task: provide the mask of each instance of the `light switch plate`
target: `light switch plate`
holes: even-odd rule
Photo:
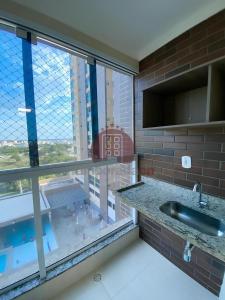
[[[189,156],[182,156],[182,167],[185,168],[191,168],[191,157]]]

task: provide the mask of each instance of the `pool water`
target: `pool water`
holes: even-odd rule
[[[35,240],[35,236],[34,219],[29,219],[31,220],[22,221],[17,223],[13,225],[10,225],[6,227],[0,229],[0,234],[2,241],[3,239],[4,248],[13,247],[17,247],[23,244],[34,241]],[[42,216],[42,222],[44,231],[44,235],[46,234],[45,230],[46,226],[49,226],[49,220],[47,215],[43,215],[45,216]]]
[[[0,254],[0,273],[3,273],[6,269],[7,261],[11,261],[9,269],[16,268],[20,267],[26,264],[37,260],[37,250],[36,246],[34,220],[30,218],[30,220],[23,221],[0,229],[0,234],[2,242],[3,242],[4,248],[8,248],[7,253]],[[48,215],[42,216],[43,232],[43,238],[44,250],[45,254],[49,253],[57,248],[57,244],[53,230],[51,225],[49,221]]]
[[[21,245],[30,241],[32,241],[35,239],[34,222],[33,220],[29,220],[27,221],[23,221],[6,227],[1,229],[1,236],[3,240],[4,246],[4,248],[13,247],[17,247]]]
[[[0,273],[3,273],[5,270],[6,269],[7,255],[6,255],[2,254],[4,255],[0,255]]]

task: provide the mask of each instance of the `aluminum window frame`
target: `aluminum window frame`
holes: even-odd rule
[[[32,86],[25,97],[26,107],[30,105],[34,113],[31,118],[27,113],[27,126],[29,150],[30,167],[6,170],[0,170],[0,182],[6,182],[24,179],[31,179],[32,185],[32,190],[34,213],[34,218],[39,270],[31,275],[20,280],[0,290],[0,294],[6,292],[22,283],[39,275],[41,279],[45,279],[47,271],[68,260],[97,243],[112,235],[117,231],[124,228],[126,226],[130,225],[130,222],[100,238],[90,244],[66,257],[61,259],[50,266],[46,266],[45,261],[42,233],[42,227],[40,205],[39,183],[38,180],[40,176],[56,173],[60,173],[93,168],[97,167],[106,166],[118,163],[117,157],[113,157],[109,159],[96,161],[89,159],[81,161],[74,161],[62,163],[55,163],[47,165],[39,165],[39,158],[37,140],[37,132],[35,110],[35,101],[33,96]],[[24,59],[32,62],[32,44],[40,40],[42,42],[55,47],[66,51],[71,54],[75,55],[87,60],[90,68],[91,111],[92,129],[92,138],[95,139],[98,134],[98,114],[97,91],[97,84],[96,63],[102,64],[116,71],[121,72],[133,78],[133,73],[123,67],[105,60],[100,57],[89,56],[87,52],[74,46],[32,30],[20,26],[18,27],[10,22],[4,20],[0,20],[0,28],[6,31],[16,34],[16,29],[25,34],[22,38],[23,63],[24,65]],[[134,140],[134,93],[132,90],[132,137]],[[132,167],[135,173],[133,178],[132,183],[136,183],[137,179],[137,158],[136,155]],[[132,211],[133,219],[133,223],[137,225],[137,212],[134,208]],[[29,132],[30,124],[35,127],[35,132]],[[24,77],[24,86],[26,80]],[[31,69],[31,73],[34,71]],[[32,100],[30,104],[30,99]]]

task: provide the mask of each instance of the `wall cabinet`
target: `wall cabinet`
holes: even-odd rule
[[[143,91],[143,128],[158,128],[185,127],[198,126],[217,125],[225,122],[225,61],[223,60],[191,70],[178,76],[155,85],[148,89]]]

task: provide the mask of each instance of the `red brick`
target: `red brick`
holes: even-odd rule
[[[175,136],[180,135],[186,135],[187,133],[187,129],[185,128],[181,128],[179,129],[169,129],[164,131],[164,135],[170,135],[174,136],[175,134]]]
[[[175,47],[173,48],[171,48],[167,50],[164,48],[165,51],[163,51],[165,52],[155,58],[155,62],[157,62],[162,61],[162,60],[167,58],[171,56],[177,52],[175,51],[177,51]]]
[[[195,33],[197,34],[193,35],[188,39],[182,42],[177,44],[177,49],[178,51],[187,47],[189,47],[194,43],[197,41],[198,41],[204,38],[204,34],[203,36],[202,32],[198,32],[200,33]]]
[[[154,141],[157,142],[174,142],[174,137],[172,136],[154,136]]]
[[[203,64],[208,63],[212,61],[221,57],[225,56],[225,49],[220,49],[210,54],[203,56],[203,57],[192,62],[191,66],[192,68]]]
[[[169,78],[174,76],[178,74],[186,71],[190,69],[190,64],[185,64],[187,65],[184,65],[173,70],[165,74],[165,78]]]
[[[156,71],[155,74],[156,77],[160,76],[167,73],[168,72],[175,69],[177,67],[177,63],[175,62],[168,64],[162,68]]]
[[[188,131],[188,135],[205,135],[205,134],[209,135],[214,134],[212,135],[216,134],[220,134],[223,133],[223,127],[221,126],[219,127],[214,127],[198,128],[200,127],[193,128],[189,128]]]
[[[222,279],[215,276],[211,274],[210,277],[210,279],[214,282],[216,283],[214,284],[221,285],[222,285],[223,280]]]
[[[178,65],[183,65],[189,63],[189,64],[198,59],[207,54],[207,48],[203,48],[203,49],[198,50],[187,56],[178,60]]]
[[[204,168],[219,169],[220,163],[217,161],[206,160],[192,159],[192,166],[196,166]]]
[[[154,164],[154,177],[160,179],[165,180],[183,186],[192,188],[194,183],[197,179],[202,181],[204,192],[225,198],[225,181],[224,177],[225,169],[225,127],[221,126],[214,127],[194,128],[184,128],[158,131],[146,130],[142,131],[142,91],[163,80],[180,74],[186,70],[203,64],[207,64],[220,58],[225,57],[225,10],[221,12],[197,25],[153,53],[140,62],[140,74],[137,76],[135,88],[135,103],[136,112],[135,117],[137,133],[136,136],[136,149],[142,153],[146,153],[140,158],[142,172],[148,172]],[[189,170],[184,170],[181,166],[181,156],[190,155],[192,159],[192,168]],[[168,251],[164,246],[163,250],[168,256]],[[141,160],[145,158],[148,158],[141,164]],[[205,277],[207,273],[202,272]]]
[[[153,155],[149,155],[149,158],[153,159],[152,160],[168,162],[172,162],[174,161],[174,157],[163,155],[151,154]]]
[[[181,165],[181,164],[179,165],[174,165],[175,170],[182,171],[186,170],[185,171],[185,172],[190,173],[201,175],[202,173],[202,168],[193,166],[189,169],[184,169]]]
[[[225,141],[225,134],[215,134],[213,135],[208,135],[210,136],[206,135],[205,138],[205,142],[211,142],[220,143],[224,143]]]
[[[199,144],[199,143],[194,144],[190,143],[190,145],[188,142],[187,146],[187,150],[191,150],[208,151],[221,151],[221,144],[215,143],[203,143]]]
[[[208,27],[208,30],[207,31],[209,35],[219,31],[221,31],[221,29],[225,29],[225,20],[223,17],[220,21],[212,23],[212,25]]]
[[[180,44],[185,41],[189,40],[190,38],[190,31],[186,31],[186,32],[177,37],[173,40],[171,41],[166,45],[164,46],[168,48],[176,46]]]
[[[203,169],[203,175],[206,176],[217,178],[221,179],[225,179],[225,171],[218,170],[212,169]]]
[[[158,179],[159,180],[166,181],[170,183],[173,183],[173,178],[172,177],[161,174],[154,174],[154,178]]]
[[[192,143],[202,143],[204,140],[203,136],[176,136],[175,138],[175,142],[179,142]]]
[[[147,217],[140,213],[139,212],[140,228],[140,237],[159,252],[167,258],[174,264],[179,268],[201,284],[212,291],[212,292],[218,296],[222,282],[224,272],[224,268],[220,261],[216,259],[212,256],[196,247],[194,247],[192,254],[192,258],[191,262],[187,264],[183,260],[183,252],[185,241],[176,235],[159,224],[151,220]]]
[[[197,182],[201,182],[203,184],[214,186],[218,187],[219,185],[219,180],[215,178],[205,177],[207,176],[202,176],[194,174],[187,174],[187,180]]]
[[[225,153],[215,152],[205,152],[204,154],[204,158],[207,159],[212,160],[225,161]]]
[[[219,32],[216,32],[216,33],[209,36],[202,40],[197,42],[191,47],[192,51],[195,51],[204,47],[207,47],[213,43],[224,38],[225,34],[224,35],[224,30],[223,30]]]
[[[221,11],[207,19],[205,22],[206,22],[206,26],[209,27],[213,25],[214,26],[218,23],[219,23],[225,19],[225,10],[221,10]]]
[[[176,184],[180,186],[189,188],[193,188],[193,182],[188,180],[184,180],[179,178],[174,178],[174,184]]]
[[[204,193],[220,197],[221,195],[221,188],[219,187],[208,185],[203,184],[203,191]]]
[[[199,24],[199,25],[192,28],[190,33],[191,35],[191,37],[197,35],[199,35],[200,33],[200,35],[204,40],[204,36],[208,35],[207,34],[207,32],[206,21],[203,22]]]
[[[184,143],[163,143],[163,148],[179,149],[186,149],[186,144]]]
[[[190,156],[197,159],[202,159],[203,157],[203,152],[198,150],[175,150],[175,151],[174,155],[179,157],[187,155],[188,156]]]
[[[166,64],[169,64],[176,61],[181,57],[185,57],[186,56],[190,53],[190,49],[188,48],[184,48],[186,49],[183,49],[179,51],[175,54],[171,56],[166,60]]]
[[[208,51],[209,53],[213,52],[217,50],[224,49],[225,47],[225,40],[224,38],[222,39],[221,40],[216,42],[208,47]]]

